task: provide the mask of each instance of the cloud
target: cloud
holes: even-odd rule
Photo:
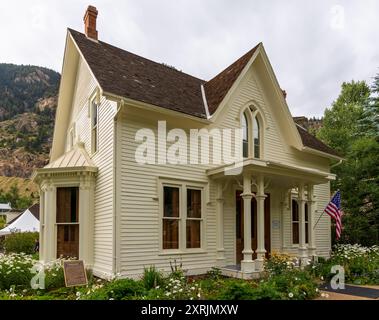
[[[263,42],[280,84],[288,93],[287,100],[293,115],[321,116],[324,110],[338,96],[341,83],[353,79],[371,82],[374,75],[379,72],[379,58],[377,40],[379,36],[377,25],[379,2],[372,0],[361,2],[350,0],[332,2],[327,0],[315,2],[296,0],[279,1],[221,0],[163,0],[159,1],[143,0],[94,0],[90,2],[99,9],[98,24],[99,36],[102,40],[153,60],[173,65],[185,72],[206,80],[211,78],[259,42]],[[89,3],[83,0],[49,1],[38,0],[32,1],[13,0],[0,2],[0,61],[47,66],[60,72],[63,56],[64,42],[67,26],[82,31],[84,11]]]

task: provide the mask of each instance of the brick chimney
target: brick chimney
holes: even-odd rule
[[[84,16],[85,32],[85,33],[87,37],[97,41],[98,39],[98,33],[96,29],[96,21],[98,13],[96,7],[89,5]]]

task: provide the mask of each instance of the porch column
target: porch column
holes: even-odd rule
[[[221,182],[220,181],[217,185],[216,211],[217,229],[217,265],[221,268],[224,264],[225,259],[224,252],[224,205],[223,190],[223,186]]]
[[[298,195],[299,217],[299,222],[300,226],[299,227],[299,256],[301,264],[302,265],[304,265],[306,261],[307,257],[307,250],[305,240],[305,202],[306,204],[304,185],[303,183],[300,183],[298,187]]]
[[[94,201],[93,196],[93,188],[88,178],[84,177],[81,180],[79,190],[79,255],[78,259],[82,259],[87,267],[92,267],[93,263],[93,232],[94,234],[93,225],[93,216],[94,210],[93,205]]]
[[[256,197],[257,203],[257,248],[256,252],[257,254],[257,258],[255,263],[255,267],[256,271],[263,271],[264,267],[264,262],[266,250],[265,249],[265,237],[264,214],[264,202],[266,197],[264,193],[264,179],[263,175],[259,175],[257,179],[257,193]]]
[[[53,260],[57,258],[56,255],[56,241],[57,243],[56,234],[56,187],[50,184],[46,184],[48,185],[44,185],[43,189],[45,197],[44,206],[44,223],[45,221],[43,241],[44,241],[42,246],[44,251],[43,256],[44,262],[48,262]]]
[[[310,184],[308,186],[308,246],[309,256],[313,258],[316,257],[316,249],[315,232],[314,228],[315,218],[315,213],[316,203],[314,200],[314,186]]]
[[[252,258],[253,251],[251,245],[251,201],[253,195],[251,191],[251,176],[246,173],[243,177],[243,194],[241,195],[243,199],[244,209],[244,248],[242,252],[243,254],[243,259],[241,262],[241,271],[246,272],[254,272],[254,262]]]

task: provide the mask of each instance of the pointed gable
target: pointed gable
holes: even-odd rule
[[[214,113],[240,74],[252,57],[259,45],[256,46],[228,67],[209,81],[205,83],[204,88],[208,106],[210,114]]]

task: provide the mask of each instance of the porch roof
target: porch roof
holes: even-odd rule
[[[79,142],[69,151],[65,153],[60,157],[54,161],[49,163],[45,167],[35,170],[32,176],[33,181],[37,176],[41,174],[54,173],[82,172],[97,172],[97,167],[87,153],[82,142]]]
[[[51,162],[44,167],[44,169],[62,168],[85,167],[96,167],[95,165],[84,148],[84,143],[77,143],[71,150],[67,152],[57,159],[55,161]]]
[[[274,178],[281,179],[285,184],[287,179],[289,184],[292,181],[305,181],[317,184],[325,183],[332,180],[335,180],[335,175],[331,173],[313,168],[289,165],[274,161],[270,161],[255,159],[246,159],[246,160],[236,163],[221,166],[207,170],[207,175],[210,177],[215,179],[220,178],[224,178],[240,176],[246,173],[261,173]]]

